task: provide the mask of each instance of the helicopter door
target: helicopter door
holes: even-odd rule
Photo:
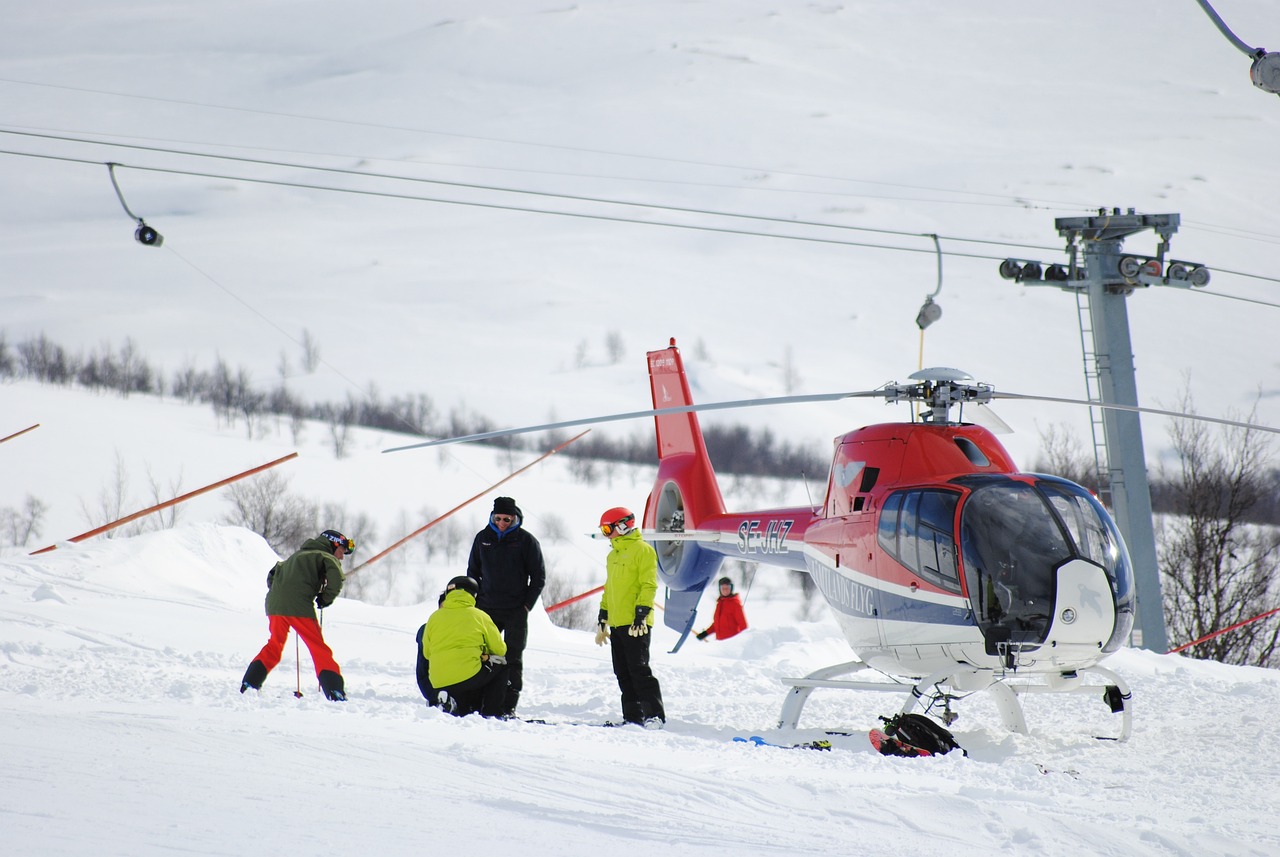
[[[965,502],[961,516],[961,543],[965,580],[978,625],[984,636],[988,655],[1008,655],[1022,648],[1035,648],[1046,640],[1054,610],[1056,570],[1073,557],[1073,551],[1058,521],[1042,494],[1029,484],[1015,480],[1000,480],[976,489]]]

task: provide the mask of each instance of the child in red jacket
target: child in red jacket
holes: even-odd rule
[[[727,577],[723,577],[718,580],[720,593],[717,600],[712,624],[696,635],[699,640],[705,641],[709,635],[714,634],[718,640],[725,640],[739,633],[747,628],[747,623],[739,596],[735,593],[732,581]]]

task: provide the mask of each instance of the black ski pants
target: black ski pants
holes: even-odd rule
[[[651,634],[635,637],[629,635],[629,625],[611,627],[610,642],[613,668],[621,693],[621,702],[624,721],[631,723],[643,723],[652,717],[666,721],[659,682],[653,674],[649,664]]]
[[[506,657],[507,665],[508,698],[506,704],[508,712],[514,711],[522,688],[523,662],[523,653],[527,645],[528,633],[528,612],[521,604],[513,608],[482,608],[492,619],[502,634],[507,647]]]
[[[494,717],[503,715],[506,691],[506,665],[491,665],[485,662],[476,674],[463,681],[437,690],[447,692],[456,703],[457,707],[453,713],[457,716],[463,716],[478,711],[483,717]]]

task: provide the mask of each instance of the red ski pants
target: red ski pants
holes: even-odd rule
[[[290,628],[294,629],[307,647],[312,658],[317,676],[323,671],[328,670],[341,675],[340,669],[333,657],[332,651],[323,639],[320,626],[314,618],[270,615],[269,620],[270,638],[256,657],[269,672],[280,662]]]

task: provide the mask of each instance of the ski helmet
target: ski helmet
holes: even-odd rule
[[[324,539],[330,542],[336,552],[337,547],[342,547],[348,556],[355,551],[355,542],[338,531],[331,529],[327,529],[320,534],[320,538]]]
[[[446,586],[446,592],[457,589],[467,592],[474,597],[478,596],[479,590],[478,582],[473,578],[466,576],[459,576],[450,580]]]
[[[614,507],[607,510],[602,514],[599,525],[602,533],[607,536],[622,536],[630,532],[634,527],[634,514],[625,507]]]
[[[718,582],[718,586],[728,585],[732,594],[734,587],[733,583],[730,578],[726,577],[721,577]]]

